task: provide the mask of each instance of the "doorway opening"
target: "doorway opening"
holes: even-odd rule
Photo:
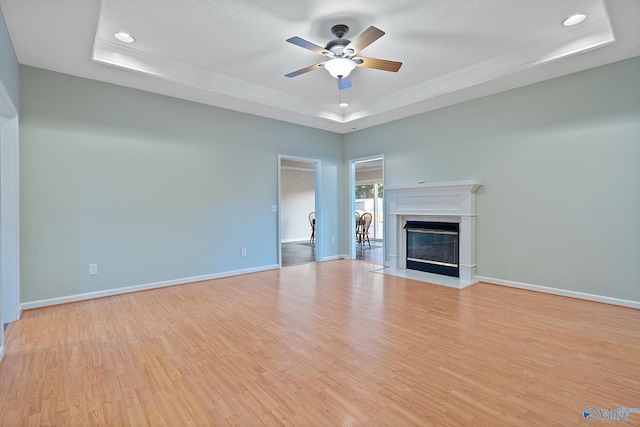
[[[319,178],[320,164],[319,160],[279,155],[279,194],[278,198],[279,210],[278,245],[279,263],[281,267],[296,265],[313,262],[320,260],[321,235],[320,230],[321,220],[319,189]]]
[[[351,234],[354,238],[351,247],[351,258],[377,264],[384,264],[384,156],[380,155],[350,161],[351,171],[350,177],[351,199]]]

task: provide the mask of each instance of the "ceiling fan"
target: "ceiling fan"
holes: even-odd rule
[[[296,36],[285,40],[288,42],[325,56],[327,60],[284,75],[290,78],[324,67],[333,77],[338,79],[339,90],[347,89],[352,86],[349,74],[356,66],[394,72],[398,71],[403,63],[399,62],[358,56],[357,54],[386,33],[376,27],[371,26],[351,40],[343,38],[349,32],[349,26],[342,24],[332,26],[331,31],[336,39],[329,41],[326,46],[322,47]]]

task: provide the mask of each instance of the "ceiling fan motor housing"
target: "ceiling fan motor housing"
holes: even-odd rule
[[[329,51],[333,53],[337,57],[343,56],[343,51],[344,47],[351,43],[351,41],[343,38],[349,31],[349,27],[344,24],[337,24],[339,25],[334,25],[331,29],[332,34],[337,38],[328,42],[325,47]]]
[[[338,25],[334,25],[331,29],[331,33],[337,38],[340,39],[344,37],[349,31],[349,27],[347,25],[343,24],[336,24]]]

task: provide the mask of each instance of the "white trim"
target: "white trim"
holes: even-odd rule
[[[537,285],[499,279],[482,276],[475,276],[475,282],[482,282],[533,291],[586,300],[638,309],[640,309],[640,301],[635,301],[616,298],[562,289]]]
[[[368,179],[366,180],[356,180],[355,186],[363,185],[373,185],[381,182],[377,179]]]
[[[337,255],[325,257],[321,258],[321,262],[338,260],[341,259],[350,259],[348,254],[341,254],[339,255]]]
[[[281,166],[281,169],[290,170],[300,171],[307,172],[314,172],[314,169],[312,168],[295,167],[289,166]]]
[[[430,182],[423,182],[415,184],[390,186],[385,190],[412,190],[416,189],[421,190],[425,190],[432,189],[436,191],[439,190],[452,191],[458,189],[460,191],[469,192],[475,194],[483,182],[476,180],[460,180],[458,181]]]
[[[354,216],[355,208],[355,188],[358,184],[356,178],[356,163],[364,162],[381,159],[382,161],[382,185],[386,192],[385,159],[385,154],[377,154],[358,158],[350,159],[348,172],[349,180],[349,210],[347,214],[349,225],[348,229],[349,233],[348,239],[349,245],[349,259],[356,259],[357,252],[355,237],[355,220]],[[385,238],[384,237],[387,232],[386,222],[383,220],[383,254],[386,250]],[[386,217],[386,211],[383,210],[383,217]],[[386,261],[386,256],[382,256]]]
[[[2,303],[0,325],[20,319],[20,250],[19,227],[19,120],[18,113],[2,82],[0,82],[0,218],[1,251],[0,249],[0,258],[2,275],[0,279],[1,305]]]
[[[269,265],[259,267],[225,272],[179,279],[133,286],[86,293],[47,299],[21,303],[21,309],[26,310],[74,302],[135,292],[165,287],[185,284],[208,280],[234,276],[264,271],[278,269],[280,265]]]
[[[287,239],[283,239],[282,238],[281,243],[294,243],[298,242],[302,243],[306,242],[309,243],[309,236],[305,236],[303,237]]]
[[[323,226],[322,192],[322,166],[321,160],[318,159],[315,163],[314,168],[314,176],[315,206],[316,210],[315,213],[315,241],[314,239],[316,261],[322,260],[322,250],[323,240],[322,236]]]
[[[0,346],[0,361],[2,361],[4,354],[4,346]]]

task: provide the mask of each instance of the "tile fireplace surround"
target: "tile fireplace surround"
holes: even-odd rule
[[[482,183],[474,180],[434,182],[403,186],[391,186],[385,188],[385,196],[389,218],[389,239],[388,248],[390,268],[378,272],[414,278],[424,277],[422,280],[460,288],[470,285],[475,281],[475,237],[476,211],[475,196]],[[407,221],[423,221],[459,223],[459,278],[429,274],[406,269],[406,234],[403,228]]]

